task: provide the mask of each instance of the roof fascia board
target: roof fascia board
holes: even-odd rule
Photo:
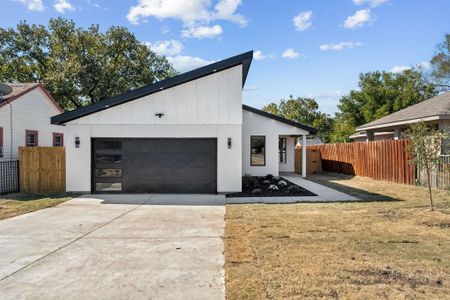
[[[308,131],[309,134],[315,134],[318,132],[315,128],[293,121],[287,119],[267,112],[258,109],[245,105],[243,105],[243,109],[271,119],[302,129]]]
[[[356,130],[359,131],[363,131],[376,129],[394,127],[396,126],[407,125],[414,123],[423,121],[425,122],[429,121],[433,121],[443,119],[450,119],[450,116],[446,115],[436,115],[438,116],[433,116],[421,118],[416,118],[412,119],[386,123],[377,125],[370,126],[364,127],[366,126],[357,127]]]

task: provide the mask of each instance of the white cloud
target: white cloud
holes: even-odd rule
[[[108,8],[103,6],[98,3],[93,1],[94,0],[86,0],[86,3],[90,6],[94,7],[98,9],[105,10],[105,11],[109,10]]]
[[[368,4],[372,7],[376,7],[381,5],[387,2],[389,0],[353,0],[353,3],[357,5],[361,5]]]
[[[311,27],[312,23],[310,20],[311,20],[312,16],[312,11],[306,11],[302,12],[293,18],[293,20],[292,20],[295,26],[297,31],[304,31]]]
[[[397,73],[401,73],[407,70],[413,69],[414,68],[418,68],[424,70],[429,70],[431,67],[431,63],[426,61],[422,61],[424,62],[417,63],[415,66],[399,65],[395,66],[390,69],[390,72]]]
[[[277,58],[276,57],[276,55],[274,54],[267,55],[265,54],[260,50],[255,50],[253,54],[253,58],[256,60],[273,59]]]
[[[412,67],[403,65],[401,66],[395,66],[389,71],[395,73],[400,73],[407,70],[412,69],[410,68]]]
[[[365,25],[365,23],[370,22],[372,19],[369,9],[362,9],[364,10],[359,10],[352,16],[350,16],[345,20],[344,25],[345,28],[354,29],[361,27]]]
[[[43,11],[44,9],[44,5],[42,0],[15,0],[23,4],[27,7],[27,10],[34,11]]]
[[[340,42],[342,43],[330,44],[324,44],[320,45],[320,49],[323,51],[330,51],[335,50],[333,51],[338,51],[348,48],[346,49],[350,49],[362,46],[362,43],[360,42]]]
[[[237,8],[241,4],[241,0],[220,0],[213,9],[212,6],[211,0],[191,0],[187,1],[173,0],[139,0],[137,5],[131,7],[127,16],[127,19],[133,24],[137,24],[149,17],[154,17],[160,19],[172,18],[182,21],[184,25],[189,26],[198,25],[199,23],[204,25],[211,21],[218,20],[225,20],[245,26],[247,23],[245,16],[236,13]]]
[[[239,14],[235,14],[237,7],[241,4],[241,0],[220,0],[215,7],[215,18],[218,19],[228,20],[241,25],[242,26],[246,26],[248,22],[244,15]]]
[[[179,55],[171,57],[168,57],[168,61],[174,66],[174,68],[180,72],[184,72],[198,68],[204,66],[208,64],[213,63],[213,61],[204,60],[204,59],[197,57]]]
[[[290,48],[286,50],[282,53],[282,57],[285,58],[287,58],[292,59],[300,57],[300,53],[295,51],[295,50]]]
[[[256,60],[260,60],[268,58],[264,55],[263,55],[262,51],[258,50],[256,50],[255,52],[254,50],[253,57]]]
[[[207,26],[189,27],[186,29],[182,31],[182,36],[186,38],[196,38],[200,39],[207,38],[212,38],[219,35],[223,32],[222,27],[218,25],[213,25],[215,26]]]
[[[57,0],[54,2],[54,6],[55,10],[59,12],[60,13],[64,13],[67,11],[71,11],[75,10],[75,7],[67,0]]]
[[[147,42],[145,43],[151,50],[158,54],[167,56],[171,56],[180,54],[182,50],[183,46],[180,42],[172,39],[173,40],[166,40],[154,42],[155,43]]]

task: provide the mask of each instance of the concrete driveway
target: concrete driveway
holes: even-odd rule
[[[0,221],[0,299],[188,299],[225,299],[223,243],[224,215],[224,196],[162,195],[109,195],[100,197],[86,196],[77,198],[55,207]]]

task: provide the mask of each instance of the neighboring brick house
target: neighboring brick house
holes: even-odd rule
[[[59,114],[63,111],[47,90],[39,83],[20,83],[18,84],[9,84],[13,90],[11,94],[4,96],[0,104],[0,161],[18,160],[18,148],[21,146],[64,146],[64,127],[50,124],[50,117]]]

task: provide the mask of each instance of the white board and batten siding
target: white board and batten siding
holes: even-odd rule
[[[67,191],[91,191],[91,138],[217,138],[217,192],[241,191],[242,161],[242,66],[239,65],[153,94],[70,121],[66,125],[66,140],[68,145],[66,149]],[[73,144],[76,136],[80,138],[80,148],[75,148]],[[227,145],[228,138],[232,139],[232,146],[230,150]],[[164,115],[160,118],[154,114],[160,113]]]
[[[243,166],[242,170],[244,175],[260,176],[264,176],[268,174],[277,175],[281,172],[294,172],[294,159],[295,149],[294,138],[291,136],[307,135],[308,131],[271,119],[249,111],[243,110],[243,131],[242,136]],[[265,136],[265,166],[251,166],[251,136]],[[287,137],[287,164],[280,164],[279,159],[279,137]]]
[[[44,92],[38,87],[5,105],[0,108],[0,125],[3,129],[3,156],[0,161],[18,160],[18,148],[25,145],[25,134],[26,130],[33,130],[38,131],[38,146],[53,146],[53,133],[64,133],[65,129],[63,126],[52,125],[50,122],[50,117],[61,113]],[[11,115],[12,117],[12,136],[11,133]]]

